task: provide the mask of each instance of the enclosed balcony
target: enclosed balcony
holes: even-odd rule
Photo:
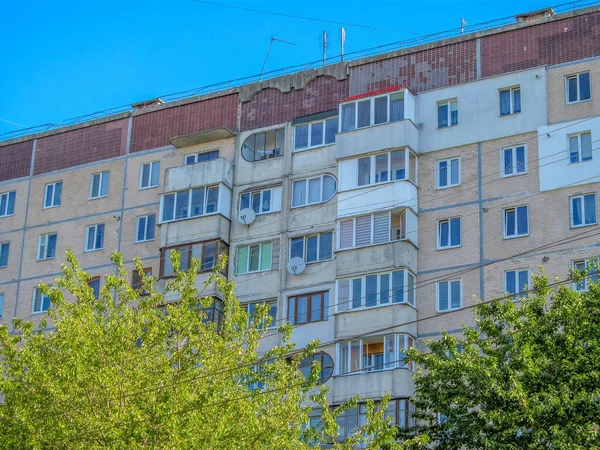
[[[223,158],[218,158],[213,160],[205,161],[195,164],[184,165],[168,169],[165,174],[165,179],[164,192],[167,193],[191,188],[195,187],[221,183],[231,189],[233,185],[233,168],[231,162]]]

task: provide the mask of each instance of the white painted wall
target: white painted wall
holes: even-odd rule
[[[416,108],[419,131],[419,152],[422,153],[529,132],[547,123],[547,116],[546,72],[544,68],[518,72],[418,94]],[[517,114],[500,116],[499,89],[520,85],[522,112]],[[458,98],[458,125],[437,130],[438,122],[437,104],[441,101],[454,98]]]
[[[215,160],[203,162],[191,165],[184,165],[167,169],[165,176],[164,193],[219,183],[225,183],[230,189],[233,185],[233,170],[231,162],[223,158],[219,158]]]
[[[232,191],[228,187],[223,184],[219,184],[218,202],[217,209],[218,213],[222,214],[222,215],[231,220],[231,211]]]
[[[337,198],[338,202],[338,217],[340,218],[366,214],[373,212],[404,207],[411,207],[417,210],[417,188],[412,182],[406,181],[396,181],[398,182],[384,183],[350,191],[338,192]]]
[[[594,117],[584,121],[580,120],[539,127],[538,131],[539,173],[541,192],[570,186],[581,185],[600,181],[600,118]],[[568,137],[573,134],[587,131],[591,131],[592,147],[592,160],[575,163],[570,162],[570,157]],[[531,160],[528,167],[532,167]]]

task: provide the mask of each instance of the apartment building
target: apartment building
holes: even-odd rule
[[[219,321],[219,293],[201,288],[220,253],[230,255],[225,275],[236,282],[236,294],[251,313],[256,304],[269,303],[274,322],[264,341],[264,348],[279,342],[276,326],[287,321],[294,325],[293,340],[299,347],[318,337],[323,344],[315,356],[322,364],[322,381],[330,386],[330,401],[336,405],[359,393],[364,399],[392,395],[389,412],[400,426],[411,425],[412,368],[403,362],[403,350],[440,335],[442,329],[458,334],[463,323],[471,324],[474,301],[524,292],[531,276],[543,264],[548,275],[566,281],[571,267],[584,268],[600,256],[597,197],[600,184],[600,157],[596,143],[600,137],[600,6],[554,14],[551,10],[516,17],[515,23],[365,58],[352,60],[171,102],[156,99],[136,104],[126,111],[56,129],[14,137],[0,142],[0,323],[9,324],[14,317],[39,321],[49,303],[35,288],[40,281],[51,283],[69,246],[99,287],[110,266],[110,251],[121,250],[131,271],[133,257],[140,257],[160,288],[173,273],[169,258],[171,250],[179,249],[184,267],[196,256],[201,263],[196,283],[202,294],[216,298],[210,316]],[[362,405],[339,418],[342,439],[365,417]],[[574,288],[587,289],[584,281]]]

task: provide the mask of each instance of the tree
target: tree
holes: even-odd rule
[[[418,426],[402,434],[407,438],[418,434],[437,442],[437,449],[588,449],[600,447],[598,428],[600,421],[600,286],[589,281],[589,292],[580,292],[564,286],[551,286],[543,273],[534,277],[529,296],[519,298],[519,304],[510,298],[479,303],[474,309],[475,328],[463,327],[462,338],[455,338],[445,332],[440,340],[427,342],[427,352],[410,351],[408,357],[421,368],[415,375],[415,391]],[[579,283],[582,277],[592,277],[582,273],[572,273]]]
[[[296,350],[290,340],[291,325],[279,327],[283,343],[264,354],[258,352],[259,342],[266,332],[270,319],[266,305],[258,307],[251,319],[234,296],[234,284],[218,274],[227,262],[222,257],[206,285],[215,283],[223,298],[222,320],[215,322],[215,299],[201,297],[194,285],[198,261],[186,272],[179,271],[179,255],[174,255],[175,278],[167,283],[165,291],[180,296],[179,302],[166,305],[164,292],[154,290],[155,279],[144,274],[140,260],[134,261],[142,282],[138,290],[130,286],[121,255],[112,254],[117,274],[108,276],[97,300],[88,284],[90,276],[81,269],[73,253],[68,250],[67,261],[53,287],[39,286],[51,299],[51,308],[37,330],[31,322],[14,320],[15,332],[0,328],[0,390],[3,400],[0,410],[0,448],[21,449],[70,448],[121,448],[294,449],[313,448],[324,442],[335,442],[337,434],[336,415],[357,403],[357,399],[330,411],[326,403],[326,388],[317,385],[317,362],[307,380],[298,369],[299,361],[314,352],[318,342],[312,342],[306,349]],[[368,442],[369,448],[401,448],[395,441],[397,430],[383,418],[384,401],[381,408],[369,401],[369,423],[347,442],[334,444],[336,448],[350,448],[358,442]],[[322,408],[322,426],[317,429],[307,428],[311,404]]]

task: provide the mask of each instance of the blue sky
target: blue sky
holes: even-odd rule
[[[184,0],[0,0],[0,133],[50,122],[57,123],[73,117],[226,80],[260,73],[272,36],[297,44],[293,46],[275,42],[264,71],[316,60],[322,56],[321,32],[328,31],[330,46],[329,55],[339,54],[339,25],[270,15]],[[471,24],[546,7],[560,2],[533,0],[433,1],[335,0],[273,1],[262,0],[214,0],[220,3],[349,23],[362,24],[385,29],[374,29],[346,26],[346,53],[411,38],[421,33],[425,34],[459,27],[462,16]]]

